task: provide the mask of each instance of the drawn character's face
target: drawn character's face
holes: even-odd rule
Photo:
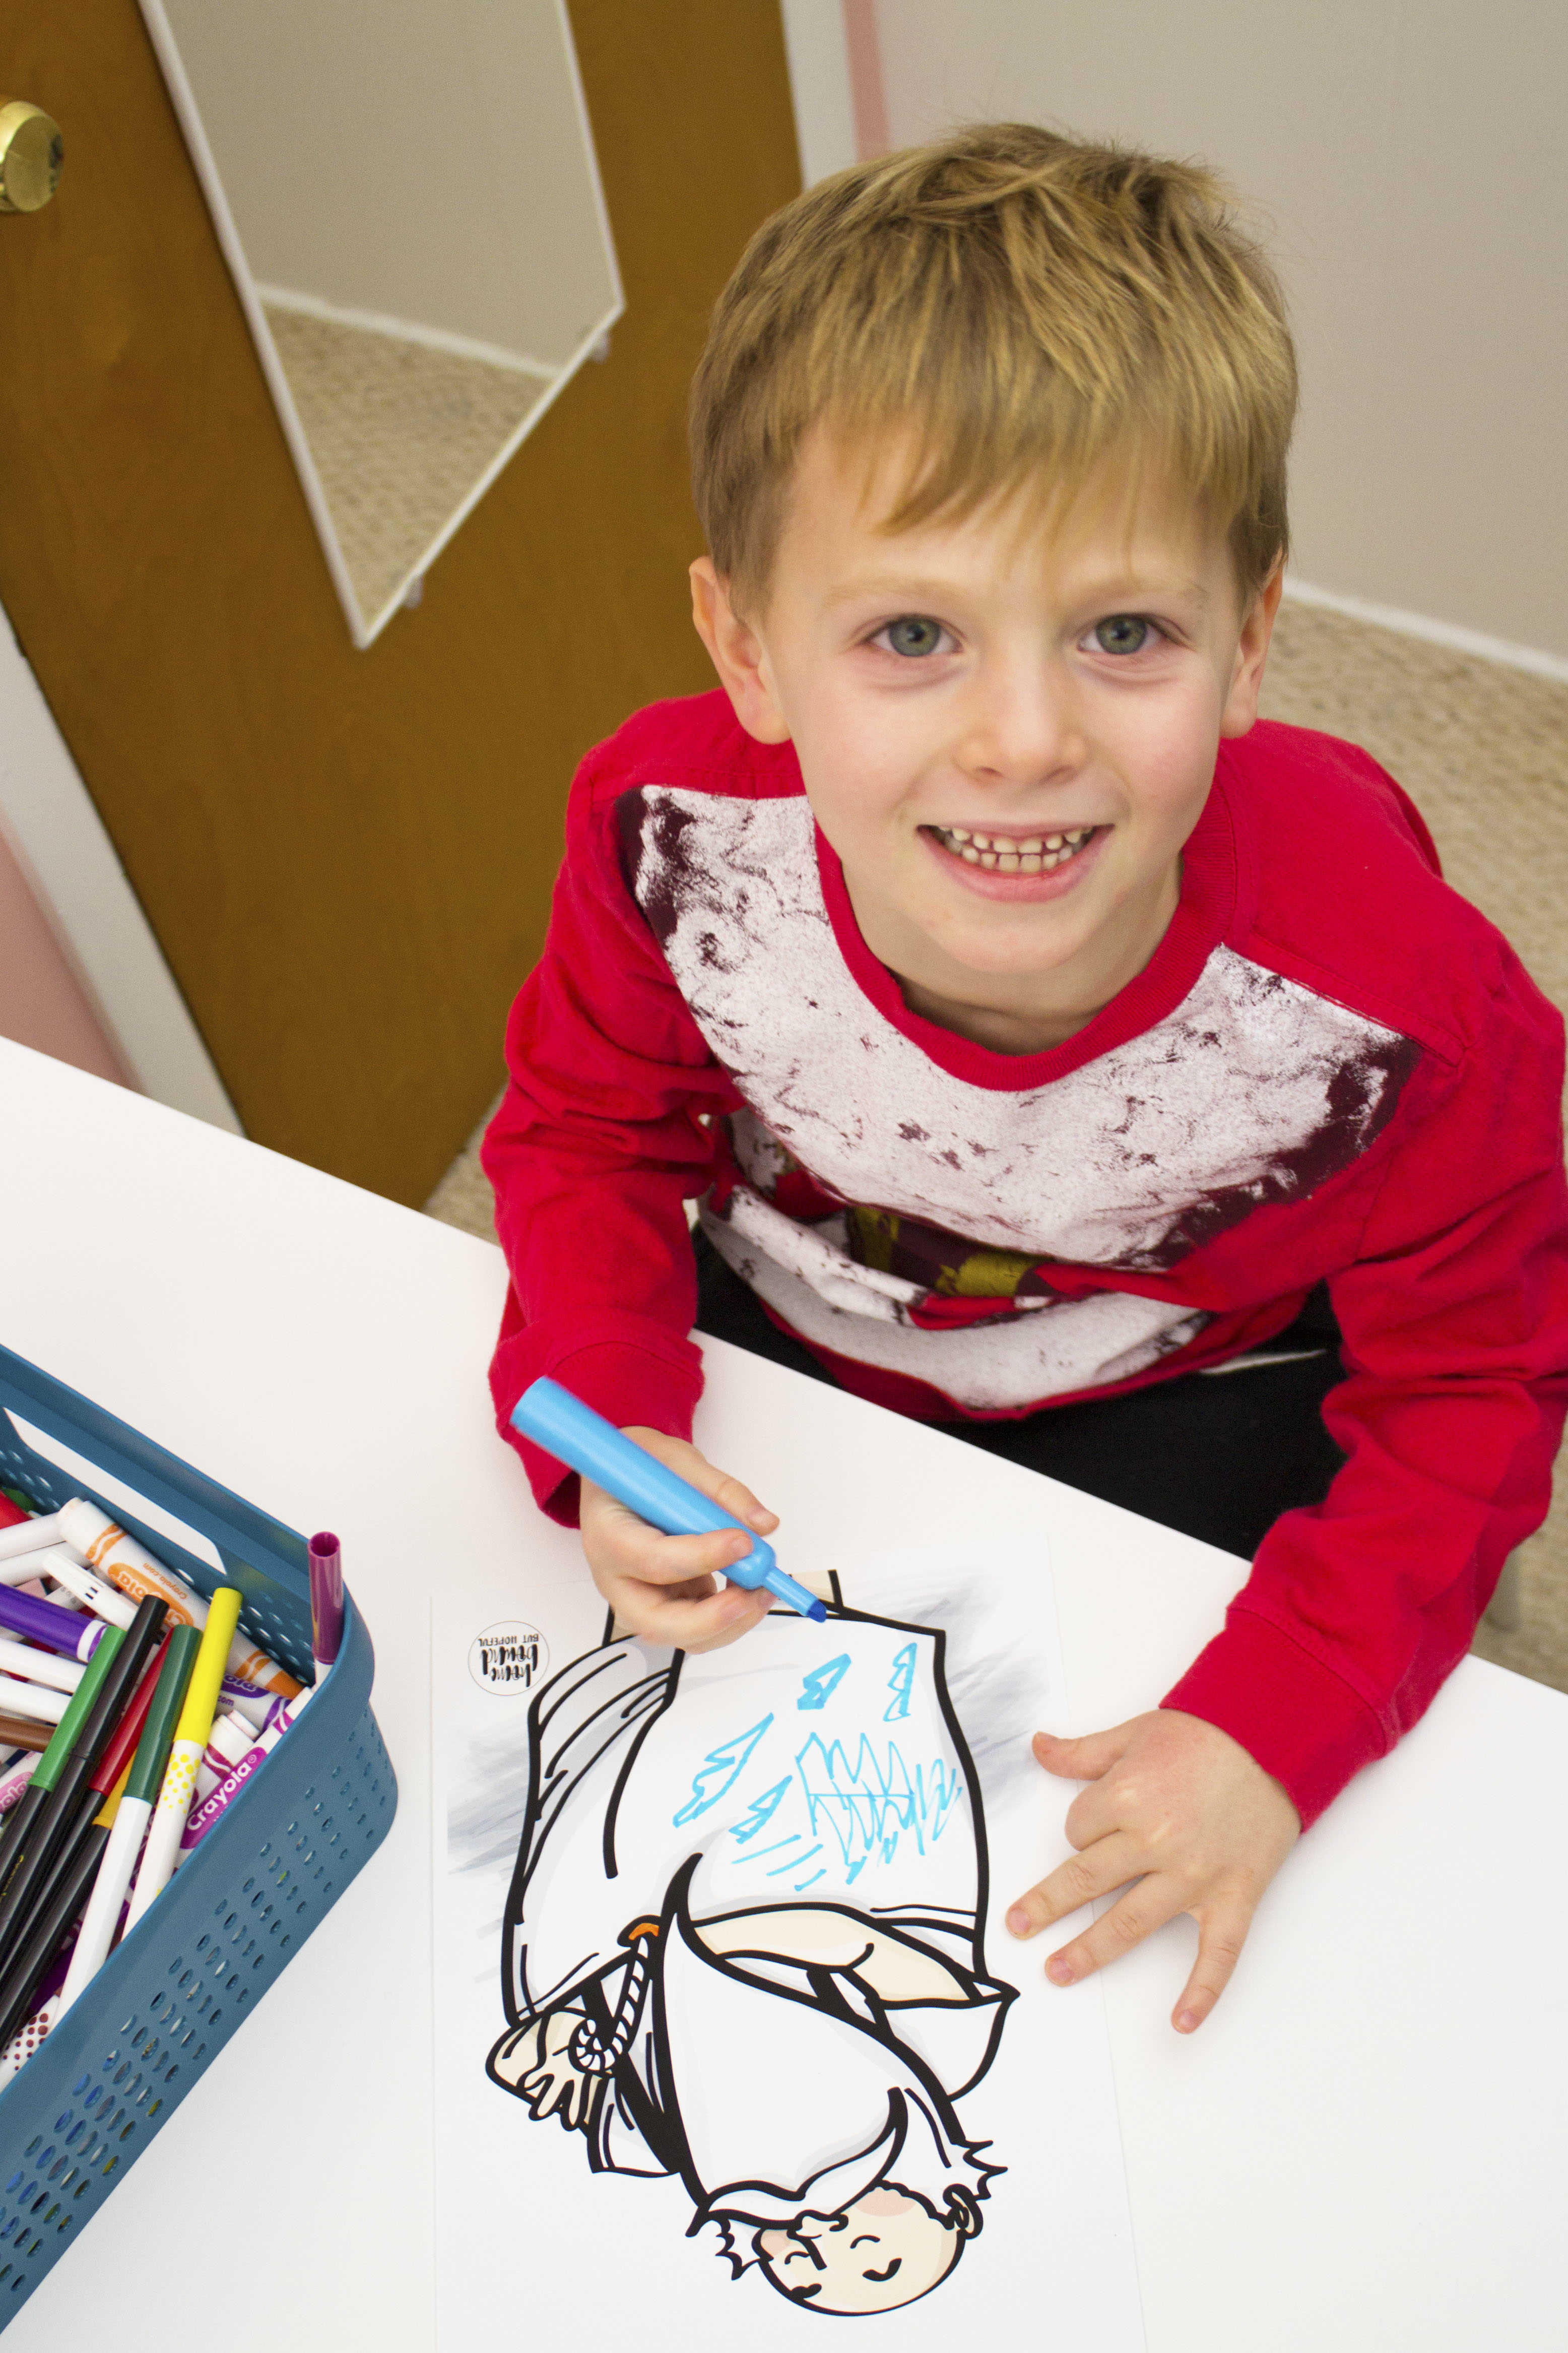
[[[754,2242],[766,2276],[780,2292],[814,2310],[847,2316],[873,2314],[908,2304],[939,2284],[956,2262],[967,2232],[962,2219],[939,2221],[920,2201],[885,2183],[871,2189],[840,2213],[826,2217],[805,2214],[786,2229],[762,2231]]]

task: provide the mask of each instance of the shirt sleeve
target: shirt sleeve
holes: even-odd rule
[[[1544,1519],[1568,1397],[1568,1197],[1562,1154],[1563,1022],[1510,956],[1483,1028],[1468,1047],[1452,1082],[1388,1158],[1353,1263],[1330,1281],[1347,1377],[1324,1399],[1324,1422],[1347,1458],[1321,1506],[1286,1513],[1269,1532],[1220,1632],[1163,1702],[1226,1729],[1279,1780],[1309,1825],[1362,1766],[1388,1750],[1420,1716],[1467,1650],[1509,1554]]]
[[[567,818],[567,845],[542,957],[513,1006],[507,1031],[508,1090],[483,1141],[481,1162],[496,1194],[496,1224],[511,1280],[489,1378],[500,1429],[522,1458],[541,1507],[567,1525],[576,1521],[577,1479],[512,1430],[509,1416],[523,1390],[540,1375],[553,1376],[618,1427],[636,1423],[687,1438],[701,1385],[700,1354],[689,1337],[696,1309],[696,1280],[684,1202],[710,1183],[717,1147],[708,1120],[738,1099],[692,1018],[620,870],[613,785],[592,754],[574,785]]]

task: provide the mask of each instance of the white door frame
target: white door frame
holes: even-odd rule
[[[244,1130],[29,665],[0,607],[0,828],[89,1001],[138,1087],[161,1103],[239,1134]]]

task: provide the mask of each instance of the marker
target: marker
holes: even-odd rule
[[[243,1715],[253,1727],[258,1729],[266,1721],[275,1703],[274,1696],[226,1673],[220,1688],[220,1704],[226,1704],[234,1714]]]
[[[74,1566],[79,1566],[73,1551],[68,1546],[54,1544],[0,1560],[0,1587],[25,1587],[31,1581],[47,1577],[58,1578],[57,1562],[63,1560]]]
[[[26,1936],[57,1853],[72,1827],[79,1806],[162,1637],[167,1612],[162,1601],[151,1596],[141,1607],[136,1622],[115,1647],[108,1671],[79,1726],[67,1760],[28,1831],[22,1854],[0,1903],[0,1968],[8,1968],[21,1939]],[[97,1658],[82,1679],[85,1689]],[[109,1648],[106,1639],[98,1655]]]
[[[174,1620],[205,1627],[208,1605],[186,1581],[158,1560],[98,1507],[83,1498],[74,1498],[56,1516],[59,1533],[90,1569],[137,1600],[153,1594],[165,1603]],[[301,1686],[284,1669],[245,1638],[235,1637],[228,1657],[228,1670],[240,1679],[285,1697],[294,1696]],[[0,1548],[6,1539],[0,1534]]]
[[[17,1803],[26,1789],[37,1763],[37,1754],[25,1752],[12,1761],[0,1775],[0,1811],[5,1811]]]
[[[144,1834],[151,1820],[202,1639],[194,1628],[180,1627],[171,1635],[165,1660],[119,1810],[105,1846],[59,2000],[60,2012],[73,2002],[108,1956]]]
[[[295,1700],[276,1702],[266,1726],[255,1736],[253,1743],[221,1781],[195,1801],[183,1829],[176,1868],[183,1863],[219,1820],[270,1751],[294,1725],[313,1692],[309,1686]]]
[[[75,1844],[66,1868],[58,1874],[23,1943],[0,1981],[0,2048],[5,2045],[27,2019],[34,1999],[87,1898],[119,1808],[127,1774],[121,1774],[120,1786],[108,1795]]]
[[[31,1716],[42,1722],[58,1724],[63,1718],[71,1695],[30,1679],[19,1679],[0,1673],[0,1706],[23,1715]],[[0,1646],[0,1662],[4,1656],[4,1646]]]
[[[33,1515],[19,1507],[4,1492],[0,1492],[0,1530],[27,1524]]]
[[[309,1567],[312,1627],[312,1649],[315,1670],[315,1688],[319,1688],[336,1658],[341,1646],[344,1619],[344,1606],[341,1548],[338,1538],[327,1531],[312,1535],[309,1546]]]
[[[135,1615],[136,1603],[83,1567],[63,1545],[40,1556],[40,1569],[100,1619],[112,1626],[128,1628]]]
[[[555,1381],[542,1377],[531,1383],[510,1415],[518,1430],[564,1464],[589,1478],[654,1526],[668,1534],[703,1534],[722,1529],[740,1530],[752,1545],[752,1554],[721,1572],[728,1581],[753,1590],[760,1584],[802,1615],[819,1622],[826,1618],[826,1607],[778,1567],[773,1549],[731,1514],[682,1479]]]
[[[30,1788],[0,1832],[0,1889],[4,1888],[21,1852],[30,1824],[67,1761],[81,1723],[93,1702],[124,1639],[119,1629],[111,1629],[113,1644],[105,1637],[38,1761]]]
[[[40,1644],[68,1658],[83,1662],[89,1658],[104,1630],[101,1623],[86,1622],[77,1614],[51,1603],[15,1590],[0,1588],[0,1629],[5,1629],[36,1644]]]
[[[209,1737],[219,1684],[243,1598],[237,1587],[221,1586],[215,1592],[183,1706],[132,1898],[126,1933],[136,1925],[168,1882],[188,1811],[196,1773]]]
[[[54,1728],[36,1719],[0,1713],[0,1742],[12,1748],[22,1748],[41,1753],[47,1747]]]
[[[202,1761],[197,1770],[193,1797],[193,1807],[199,1804],[214,1789],[220,1785],[253,1746],[258,1731],[247,1718],[237,1715],[216,1715]],[[268,1711],[296,1704],[275,1700],[268,1703]]]

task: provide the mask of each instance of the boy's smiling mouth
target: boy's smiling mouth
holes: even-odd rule
[[[921,828],[943,850],[969,866],[1005,874],[1039,876],[1068,863],[1105,828],[1092,826],[1028,833],[975,829],[931,824]]]

